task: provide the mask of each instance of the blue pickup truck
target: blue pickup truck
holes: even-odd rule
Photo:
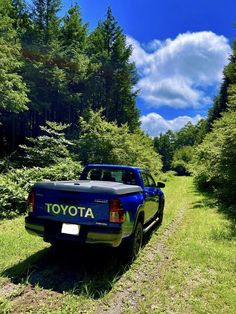
[[[114,247],[123,246],[127,247],[127,254],[136,257],[142,244],[143,234],[156,224],[161,222],[163,218],[164,202],[164,195],[161,189],[165,184],[160,182],[156,183],[148,170],[142,168],[127,166],[90,164],[85,167],[78,181],[53,181],[36,183],[29,194],[28,201],[28,215],[25,219],[25,228],[29,232],[43,237],[46,242],[50,242],[53,246],[65,241],[74,241],[87,244],[106,245]]]

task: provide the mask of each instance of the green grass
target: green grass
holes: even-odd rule
[[[109,250],[93,249],[95,250],[83,249],[76,251],[66,250],[56,256],[43,239],[27,234],[24,229],[24,218],[20,217],[10,220],[0,221],[0,313],[75,313],[79,311],[87,313],[98,312],[109,309],[115,300],[121,299],[126,290],[130,289],[131,298],[122,300],[122,312],[163,313],[236,313],[236,290],[235,273],[236,267],[235,230],[232,222],[219,212],[216,202],[208,196],[200,194],[194,190],[191,177],[174,177],[165,184],[166,206],[163,224],[147,239],[139,257],[130,267],[119,263],[114,253]],[[184,217],[175,230],[164,242],[164,261],[156,248],[171,223],[178,213],[180,208],[185,209]],[[139,276],[143,272],[147,272],[146,280]]]
[[[188,178],[188,195],[182,194],[183,199],[185,199],[186,212],[184,218],[176,232],[170,238],[168,242],[169,258],[159,275],[147,286],[143,285],[140,289],[146,298],[138,304],[138,311],[147,312],[150,307],[156,313],[236,313],[236,234],[231,221],[218,211],[218,207],[215,201],[205,194],[205,196],[195,191],[190,178]]]

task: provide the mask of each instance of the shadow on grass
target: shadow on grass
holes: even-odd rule
[[[130,265],[121,253],[124,251],[109,248],[88,246],[68,245],[56,249],[50,247],[37,252],[21,262],[3,271],[1,275],[10,278],[12,282],[16,284],[21,283],[31,284],[33,286],[38,286],[45,289],[49,289],[60,293],[67,292],[77,295],[83,295],[88,298],[95,299],[99,299],[109,292],[122,275],[129,269]],[[143,247],[147,244],[152,234],[158,227],[151,229],[144,238]]]
[[[224,204],[219,204],[218,209],[218,211],[222,213],[230,222],[230,231],[229,235],[230,239],[235,238],[236,238],[236,206],[232,206],[228,207],[223,205]]]
[[[192,188],[192,193],[199,196],[200,195],[202,196],[201,200],[194,203],[193,203],[192,207],[193,209],[210,208],[215,208],[219,213],[223,214],[225,218],[229,221],[229,228],[227,232],[223,232],[217,233],[217,231],[213,231],[213,237],[217,240],[221,239],[230,240],[236,237],[236,207],[234,206],[227,206],[220,202],[218,197],[211,192],[209,192],[203,191],[199,189],[199,190],[195,187]]]
[[[130,266],[123,264],[117,256],[117,252],[111,249],[103,248],[80,247],[73,245],[67,246],[60,251],[50,248],[44,249],[27,258],[27,259],[5,270],[1,275],[9,277],[13,283],[29,283],[34,286],[37,285],[45,289],[50,289],[59,293],[68,292],[78,295],[84,295],[90,298],[97,299],[110,291],[113,285]]]

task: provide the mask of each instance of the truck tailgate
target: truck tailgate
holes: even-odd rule
[[[85,224],[108,223],[109,221],[109,198],[111,198],[111,195],[103,194],[99,194],[71,191],[56,190],[35,188],[34,191],[34,210],[33,215],[37,217],[55,221],[66,222],[76,224]]]

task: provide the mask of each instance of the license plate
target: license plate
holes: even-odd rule
[[[75,235],[79,235],[80,227],[80,225],[73,224],[69,224],[63,223],[62,226],[61,233],[66,234]]]

